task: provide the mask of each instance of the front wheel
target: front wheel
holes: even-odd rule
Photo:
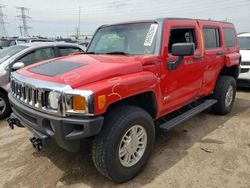
[[[104,126],[102,132],[94,139],[92,149],[92,153],[93,161],[97,169],[105,176],[109,178],[118,183],[126,181],[134,177],[142,170],[146,163],[150,155],[154,145],[155,137],[155,130],[153,121],[150,115],[142,109],[132,106],[122,106],[110,112],[105,118]]]
[[[4,93],[0,92],[0,120],[5,118],[8,117],[11,111],[10,105],[9,103],[8,96]]]
[[[215,89],[212,97],[218,101],[213,107],[212,105],[212,111],[217,114],[222,115],[228,114],[231,110],[234,103],[236,92],[236,82],[234,78],[230,76],[220,76],[217,81]]]

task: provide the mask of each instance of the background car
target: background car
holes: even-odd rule
[[[88,46],[89,42],[79,42],[78,44],[82,46],[84,50],[86,50]]]
[[[57,39],[56,40],[56,41],[61,42],[66,42],[73,43],[77,43],[77,41],[75,40],[70,39],[72,38],[59,38]]]
[[[250,87],[250,32],[246,33],[244,33],[238,34],[238,38],[240,46],[241,60],[241,72],[238,79],[238,86],[246,87]]]
[[[10,38],[2,38],[0,41],[0,49],[1,49],[15,45],[26,43],[37,42],[52,42],[54,41],[44,38],[29,38],[31,37],[25,38],[12,37]]]
[[[14,45],[16,45],[16,39],[18,39],[14,37],[12,38],[2,38],[0,41],[0,49],[1,49]]]
[[[75,53],[84,52],[81,46],[76,44],[56,42],[44,42],[40,43],[27,43],[19,45],[12,46],[4,49],[0,51],[0,119],[5,118],[9,114],[10,110],[7,94],[10,87],[10,74],[11,72],[23,67],[40,61],[62,56],[66,56],[70,54]]]

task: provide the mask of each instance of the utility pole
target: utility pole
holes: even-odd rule
[[[6,24],[5,20],[6,16],[3,12],[3,9],[7,7],[5,5],[1,5],[0,3],[0,37],[7,37],[8,36],[7,31],[5,26]]]
[[[23,36],[22,29],[24,28],[22,26],[18,26],[20,34],[20,36]]]
[[[76,33],[75,38],[78,39],[79,37],[79,29],[80,28],[76,27]]]
[[[77,33],[77,39],[79,39],[80,35],[80,27],[81,13],[81,6],[79,6],[78,20],[78,24]]]
[[[27,22],[30,18],[31,20],[31,17],[27,16],[26,12],[30,10],[29,9],[24,7],[16,7],[17,11],[19,10],[21,14],[16,17],[20,18],[21,21],[22,19],[22,24],[23,24],[22,28],[18,27],[19,29],[23,29],[23,36],[29,36],[28,29],[32,28],[28,26]]]

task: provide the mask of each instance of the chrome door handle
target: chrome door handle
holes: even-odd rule
[[[195,55],[197,56],[194,56],[194,60],[203,60],[203,56],[199,55]]]
[[[224,55],[224,52],[217,52],[216,55]]]

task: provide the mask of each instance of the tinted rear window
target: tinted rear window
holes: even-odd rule
[[[231,47],[236,46],[236,35],[234,29],[228,28],[224,28],[223,30],[225,39],[225,43],[226,47]]]
[[[243,50],[250,50],[250,37],[238,37],[239,41],[240,49]]]
[[[220,47],[220,43],[219,30],[216,28],[204,28],[203,30],[205,42],[205,48],[207,49],[211,49]]]
[[[74,47],[58,47],[59,51],[61,56],[66,56],[72,53],[75,53],[83,51],[82,50],[78,48]]]

